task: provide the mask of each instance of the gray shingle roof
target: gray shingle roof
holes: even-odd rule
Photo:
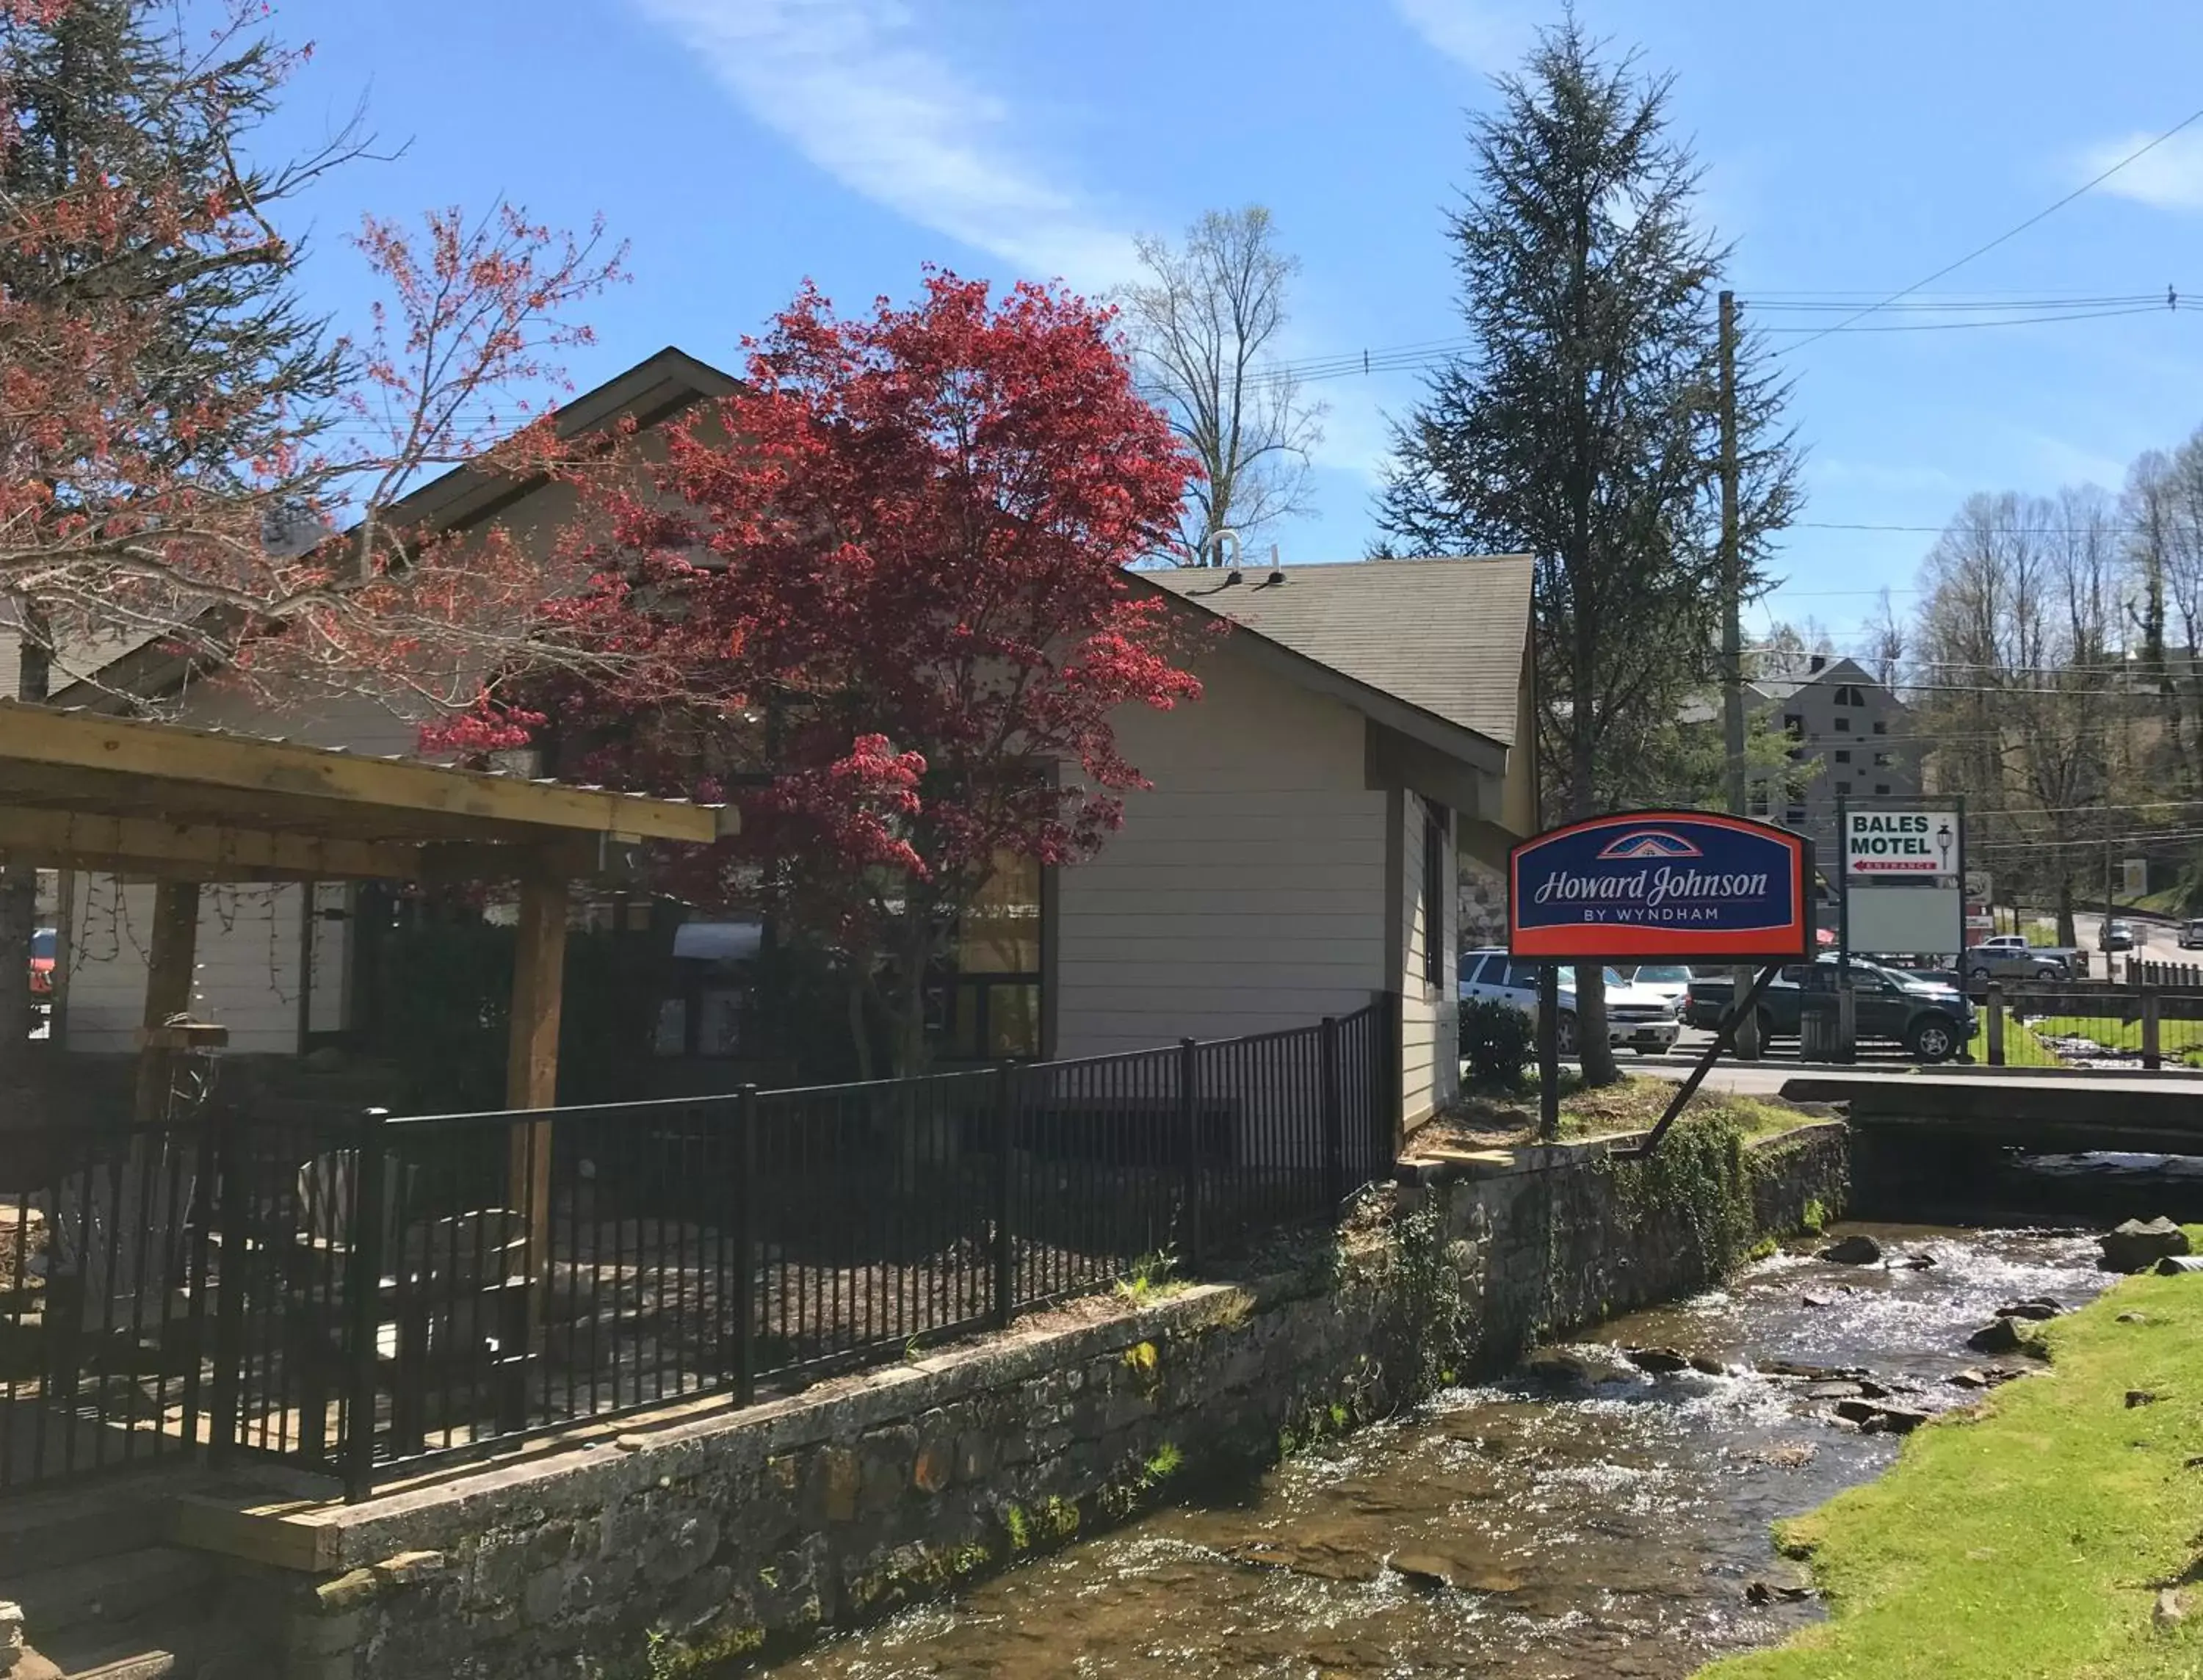
[[[1138,574],[1142,579],[1237,622],[1357,682],[1503,746],[1514,746],[1518,728],[1519,691],[1531,621],[1533,562],[1526,556],[1373,561],[1288,567],[1275,575],[1260,564],[1243,568],[1237,585],[1221,568],[1182,569]]]

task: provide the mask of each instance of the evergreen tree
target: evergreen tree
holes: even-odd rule
[[[1720,616],[1716,286],[1728,252],[1692,219],[1698,167],[1668,128],[1668,80],[1642,75],[1633,56],[1609,62],[1571,15],[1542,37],[1521,73],[1497,79],[1497,109],[1471,121],[1474,182],[1449,222],[1471,349],[1432,375],[1426,399],[1394,435],[1395,463],[1379,504],[1387,541],[1413,552],[1527,551],[1536,557],[1536,649],[1548,806],[1574,817],[1609,809],[1693,690],[1712,678]],[[1794,462],[1779,420],[1784,394],[1749,339],[1738,350],[1743,557],[1755,580],[1767,536],[1786,522],[1796,498]],[[1604,987],[1587,964],[1576,976],[1583,1070],[1593,1083],[1619,1077],[1605,1035]]]

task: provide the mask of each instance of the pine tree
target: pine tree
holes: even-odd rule
[[[1573,816],[1606,810],[1689,693],[1711,679],[1720,611],[1716,463],[1718,340],[1716,290],[1728,251],[1692,221],[1698,166],[1668,130],[1668,80],[1642,75],[1633,55],[1609,62],[1572,15],[1542,37],[1521,74],[1497,78],[1498,109],[1471,121],[1474,182],[1450,224],[1471,349],[1432,375],[1426,399],[1394,435],[1395,463],[1378,509],[1388,539],[1413,552],[1519,551],[1536,557],[1536,647],[1548,803]],[[1743,555],[1755,569],[1767,536],[1786,521],[1796,498],[1793,458],[1779,422],[1784,393],[1749,340],[1739,349]],[[1619,1077],[1605,1035],[1604,987],[1588,964],[1576,976],[1583,1070],[1594,1083]]]

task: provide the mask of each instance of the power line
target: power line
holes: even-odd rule
[[[1903,312],[2005,315],[2009,318],[1921,323],[1855,329],[1868,332],[1933,331],[2094,320],[2125,315],[2176,312],[2182,289],[2170,286],[2163,291],[2108,294],[2045,294],[2013,298],[1955,298],[1945,302],[1918,298],[1881,306]],[[1326,354],[1259,368],[1249,375],[1250,383],[1323,380],[1409,370],[1446,359],[1474,347],[1474,340],[1465,334]],[[1851,321],[1877,311],[1860,309],[1837,293],[1751,294],[1739,298],[1743,305],[1771,313],[1820,313],[1848,311]],[[1819,337],[1851,329],[1846,321],[1827,327],[1770,326],[1760,331],[1812,335],[1785,353]],[[1828,301],[1779,301],[1785,297]]]
[[[2200,108],[2169,128],[2049,205],[1995,237],[1920,280],[1788,349],[1800,350],[1833,333],[1842,330],[1926,287],[2023,233],[2203,119],[2203,108]]]
[[[1810,335],[1775,353],[1785,355],[1836,333],[1859,334],[1940,332],[2100,320],[2149,313],[2178,313],[2160,300],[2140,305],[1999,319],[1861,327],[1846,322],[1819,329],[1804,327],[1767,326],[1757,330],[1772,333],[1801,333]],[[1853,322],[1873,311],[1863,310],[1851,318]]]

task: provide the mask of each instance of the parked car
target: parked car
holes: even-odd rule
[[[2122,952],[2131,951],[2135,947],[2136,940],[2132,924],[2123,920],[2114,919],[2109,923],[2105,930],[2103,939],[2103,948],[2111,952]]]
[[[2182,926],[2177,937],[2177,942],[2180,948],[2188,949],[2203,947],[2203,918],[2187,921]]]
[[[1855,1032],[1861,1041],[1899,1043],[1923,1061],[1940,1062],[1960,1055],[1973,1038],[1977,1017],[1974,1004],[1953,986],[1913,979],[1854,957],[1847,969],[1853,993]],[[1813,965],[1787,966],[1763,993],[1758,1012],[1763,1042],[1800,1035],[1806,980],[1813,979],[1816,989],[1828,983],[1827,976],[1810,971],[1833,966],[1838,959],[1828,954]],[[1726,976],[1692,981],[1684,1019],[1692,1026],[1716,1028],[1733,998],[1733,984]]]
[[[2083,968],[2078,951],[2071,947],[2031,946],[2022,934],[1997,934],[1969,949],[1965,955],[1965,972],[1970,981],[1984,981],[1993,979],[2027,979],[2055,980],[2072,977]]]
[[[1659,1054],[1671,1046],[1680,1033],[1673,1001],[1656,991],[1634,986],[1612,968],[1604,970],[1609,1043],[1645,1054]],[[1535,1017],[1538,1000],[1538,963],[1510,958],[1503,949],[1484,949],[1463,954],[1458,992],[1462,1001],[1485,999],[1503,1002]],[[1578,1048],[1574,970],[1565,965],[1559,970],[1557,1039],[1562,1054],[1573,1056]]]
[[[1679,964],[1666,965],[1647,964],[1639,966],[1630,977],[1631,985],[1638,990],[1651,992],[1667,999],[1680,1020],[1692,976],[1690,968]]]

